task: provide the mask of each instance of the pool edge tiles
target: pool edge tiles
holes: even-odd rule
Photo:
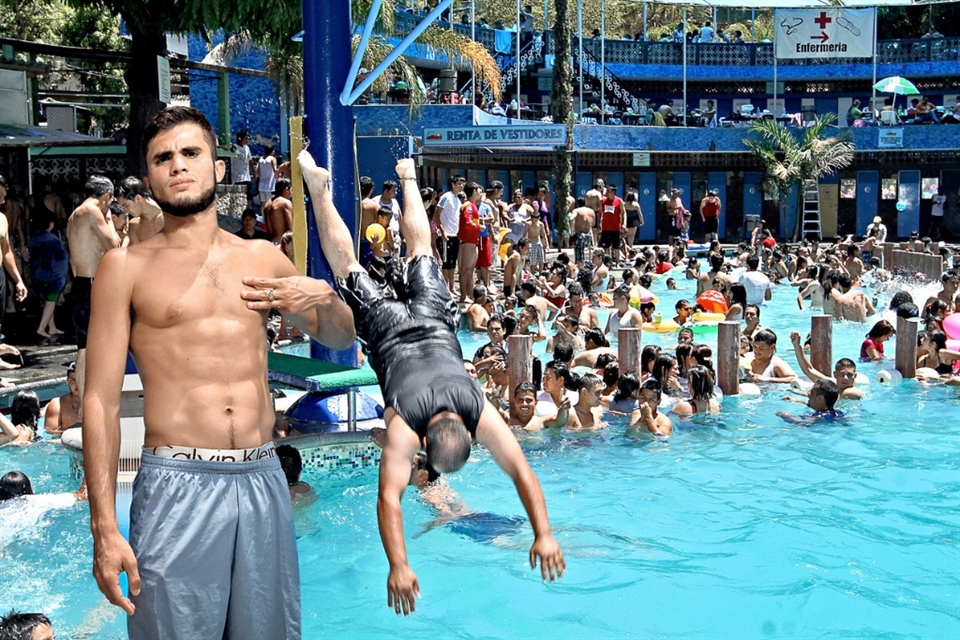
[[[276,441],[278,445],[288,444],[297,448],[301,453],[304,469],[330,472],[347,471],[378,466],[381,449],[370,438],[369,432],[353,432],[351,433],[315,434],[298,436]]]

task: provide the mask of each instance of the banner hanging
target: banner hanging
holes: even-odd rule
[[[876,8],[860,9],[827,8],[823,9],[777,9],[775,13],[775,56],[782,59],[813,58],[872,58],[876,15]]]

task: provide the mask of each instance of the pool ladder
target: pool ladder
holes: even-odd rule
[[[810,236],[814,236],[817,241],[822,240],[822,235],[819,190],[817,180],[805,180],[803,184],[802,204],[801,239],[806,239]]]

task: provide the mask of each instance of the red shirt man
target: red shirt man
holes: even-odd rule
[[[626,225],[626,211],[622,201],[616,194],[617,185],[606,185],[606,196],[600,201],[600,208],[601,218],[600,223],[601,231],[598,245],[602,248],[611,248],[615,261],[620,259],[621,231]]]

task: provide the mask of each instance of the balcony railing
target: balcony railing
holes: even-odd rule
[[[884,40],[877,42],[877,60],[878,64],[925,62],[960,62],[960,38],[953,37]],[[728,44],[724,43],[692,43],[687,45],[687,64],[699,66],[773,66],[773,45],[769,43]],[[606,39],[604,43],[604,58],[606,63],[646,65],[683,65],[683,47],[681,43]],[[493,54],[504,51],[506,43],[510,43],[510,51],[516,51],[516,33],[493,30],[476,27],[475,32],[477,41],[481,43]],[[832,58],[828,59],[792,58],[778,60],[778,66],[806,66],[858,64],[869,64],[871,58]],[[395,35],[406,35],[422,20],[421,16],[398,10],[395,19]],[[599,61],[601,44],[600,38],[583,39],[584,49]],[[546,53],[553,54],[553,32],[547,31],[544,35]],[[471,27],[456,23],[453,30],[470,37]],[[577,47],[577,38],[573,35],[571,46]],[[450,28],[449,24],[441,23],[441,27]]]

